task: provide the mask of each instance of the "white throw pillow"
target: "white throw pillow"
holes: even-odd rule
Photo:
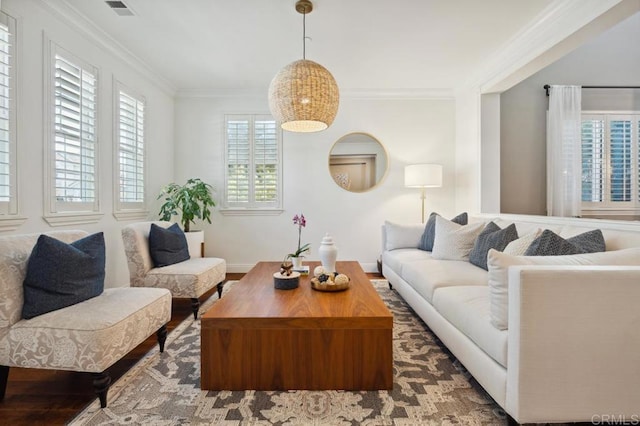
[[[538,229],[515,240],[510,242],[503,251],[503,253],[515,256],[520,256],[524,255],[526,251],[531,244],[543,231],[539,228]]]
[[[405,225],[394,223],[389,221],[385,221],[386,245],[385,244],[386,250],[392,250],[402,248],[418,248],[424,228],[423,224],[417,225],[413,224],[409,225]]]
[[[470,252],[473,248],[475,240],[486,225],[482,222],[465,225],[460,225],[439,216],[436,216],[435,236],[432,254],[432,259],[451,260],[464,260],[468,261]]]
[[[640,265],[640,248],[632,248],[614,251],[558,256],[512,256],[493,249],[489,250],[487,262],[488,266],[488,282],[490,290],[490,316],[491,322],[497,329],[504,330],[508,328],[508,267],[518,265],[596,265],[600,266],[613,265],[619,265],[636,266]]]

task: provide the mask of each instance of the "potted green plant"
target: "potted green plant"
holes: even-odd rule
[[[190,255],[193,257],[199,257],[201,251],[197,249],[191,250],[192,244],[194,248],[199,247],[204,240],[204,235],[203,231],[192,231],[190,226],[197,218],[211,223],[211,208],[216,206],[213,196],[214,188],[209,184],[204,182],[198,178],[191,178],[183,185],[171,183],[162,188],[161,192],[157,199],[164,199],[164,203],[161,205],[159,214],[161,220],[168,221],[175,215],[180,216],[180,220],[190,245]]]

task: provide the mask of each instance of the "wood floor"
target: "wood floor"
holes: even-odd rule
[[[0,404],[0,424],[15,425],[64,425],[74,418],[82,409],[96,399],[90,374],[64,371],[32,369],[11,368],[4,400]],[[119,361],[108,369],[113,383],[125,373],[157,343],[155,333]],[[192,313],[190,299],[172,299],[172,316],[168,327],[169,333]],[[238,280],[245,274],[233,274],[229,273],[226,280]],[[215,288],[200,298],[201,302],[205,300],[215,292]],[[377,274],[366,274],[373,279],[382,277]]]

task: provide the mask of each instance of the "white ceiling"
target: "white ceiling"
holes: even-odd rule
[[[307,58],[320,63],[331,71],[342,90],[450,89],[458,86],[521,30],[533,21],[555,0],[314,0],[314,12],[307,16]],[[140,59],[177,89],[220,90],[236,89],[263,90],[282,66],[302,57],[302,15],[295,11],[293,0],[123,0],[136,16],[119,16],[101,0],[62,0],[77,11]]]

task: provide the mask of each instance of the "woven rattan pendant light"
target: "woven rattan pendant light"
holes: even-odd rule
[[[296,4],[296,10],[303,15],[303,59],[294,62],[281,69],[272,80],[269,89],[269,104],[272,115],[280,122],[282,129],[293,132],[314,132],[324,130],[331,125],[337,113],[339,102],[339,90],[335,80],[329,71],[320,64],[306,59],[306,35],[305,20],[306,14],[311,12],[313,8],[311,1],[307,0],[298,0]]]

